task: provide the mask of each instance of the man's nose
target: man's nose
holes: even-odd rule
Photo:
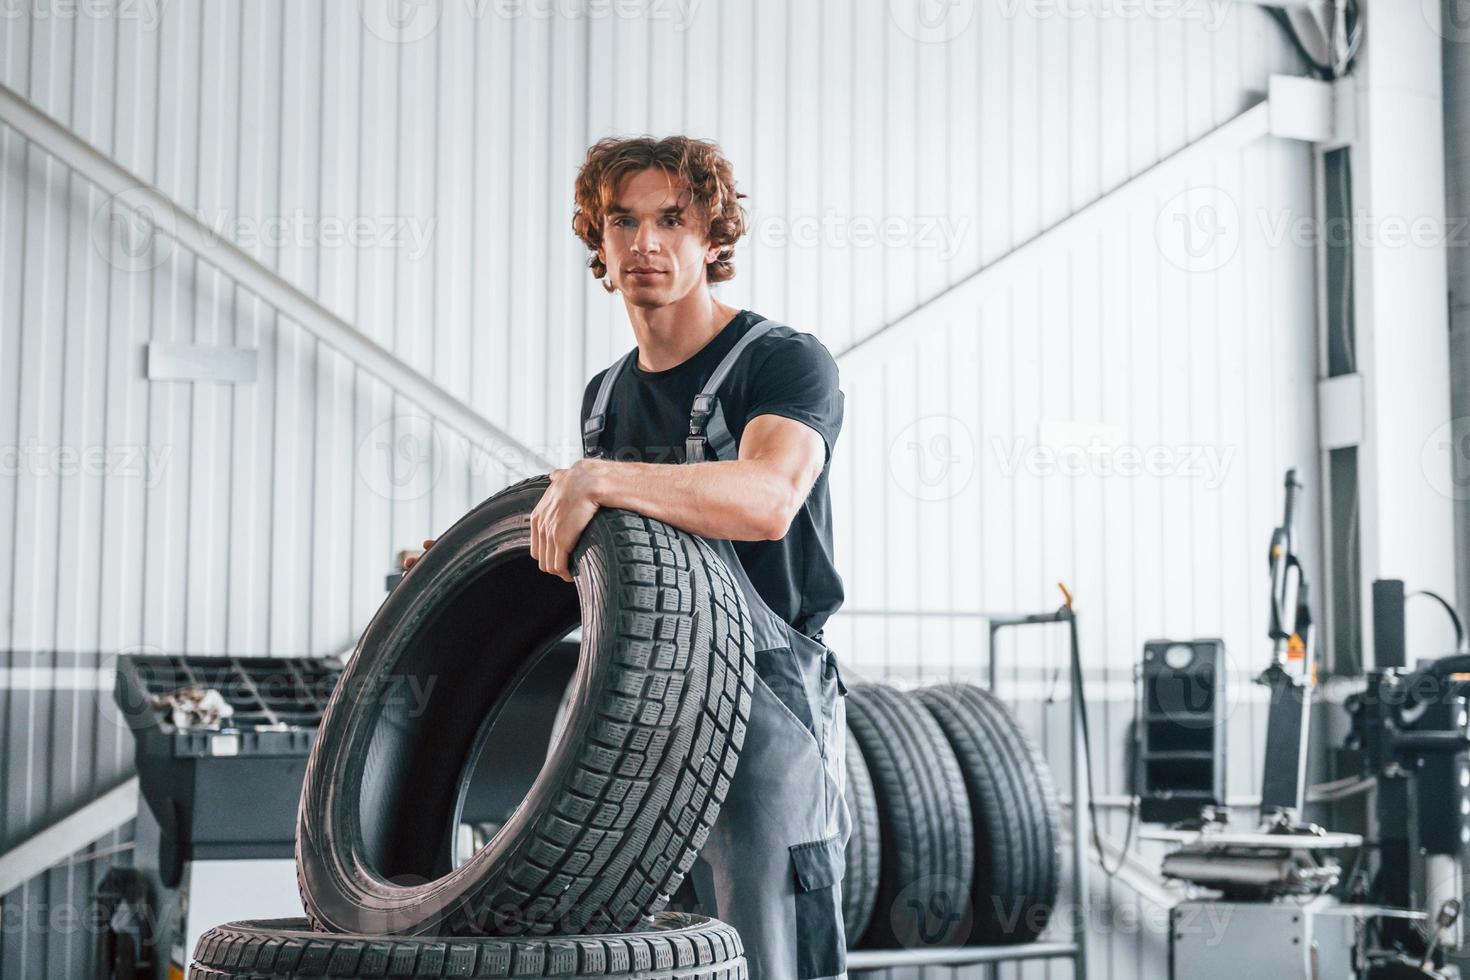
[[[646,222],[640,223],[633,242],[633,250],[642,255],[647,255],[659,250],[659,235],[656,223]]]

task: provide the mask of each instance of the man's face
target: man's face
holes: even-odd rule
[[[605,219],[601,257],[607,268],[608,281],[632,304],[649,309],[669,305],[702,287],[706,280],[706,265],[718,256],[718,247],[708,244],[704,219],[692,206],[687,184],[654,167],[625,176]]]

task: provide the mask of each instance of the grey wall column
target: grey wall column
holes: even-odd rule
[[[1451,407],[1455,423],[1452,430],[1451,477],[1455,491],[1456,528],[1455,532],[1459,609],[1470,610],[1470,421],[1470,313],[1470,197],[1470,9],[1460,0],[1445,0],[1441,15],[1445,165],[1445,199],[1447,228],[1460,230],[1446,250],[1449,299],[1448,311],[1451,365]]]
[[[1453,485],[1447,434],[1451,416],[1446,288],[1444,132],[1441,102],[1441,37],[1433,6],[1425,7],[1415,0],[1375,0],[1364,5],[1368,29],[1355,73],[1356,136],[1353,142],[1354,251],[1357,360],[1363,379],[1363,442],[1359,451],[1362,546],[1360,607],[1368,616],[1371,583],[1375,578],[1401,577],[1413,588],[1427,588],[1453,595],[1455,584]],[[1436,655],[1452,649],[1452,636],[1442,612],[1423,602],[1408,608],[1409,641],[1420,646],[1411,656]]]

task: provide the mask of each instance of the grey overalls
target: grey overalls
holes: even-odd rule
[[[752,980],[799,980],[846,976],[846,948],[843,934],[841,880],[851,820],[844,797],[845,693],[833,651],[820,641],[800,633],[775,614],[758,595],[728,540],[705,539],[726,563],[744,595],[754,624],[757,677],[743,749],[726,799],[690,875],[700,911],[729,923],[741,934]],[[764,319],[751,328],[722,360],[694,402],[686,448],[686,466],[705,461],[707,448],[719,460],[736,459],[737,452],[715,393],[747,346],[770,331],[792,331],[788,326]],[[635,347],[606,372],[583,430],[584,454],[597,457],[612,387],[623,369],[637,353]]]

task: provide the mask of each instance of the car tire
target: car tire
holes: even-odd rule
[[[848,688],[847,721],[871,773],[879,819],[881,857],[878,892],[872,917],[858,944],[868,948],[920,948],[956,945],[969,928],[962,909],[968,904],[973,866],[973,841],[968,800],[955,755],[933,718],[919,703],[884,685],[858,685]]]
[[[851,830],[845,849],[845,869],[842,889],[844,929],[848,947],[855,949],[870,920],[877,897],[880,869],[879,817],[871,776],[859,746],[849,727],[845,749],[845,777],[844,792],[852,823]]]
[[[569,977],[623,980],[654,975],[676,980],[747,980],[747,967],[740,939],[735,929],[717,920],[684,913],[659,912],[640,929],[622,934],[543,937],[396,937],[316,932],[305,918],[232,922],[206,931],[196,944],[188,980],[308,980],[312,978],[421,978],[458,977],[501,978]]]
[[[922,689],[914,693],[943,730],[959,762],[974,819],[973,927],[966,942],[980,946],[1033,941],[1043,931],[1054,908],[1060,885],[1060,826],[1058,801],[1047,764],[1035,742],[1021,728],[1003,703],[985,690],[972,685],[954,684]]]
[[[413,565],[370,621],[332,694],[311,749],[298,813],[297,870],[306,917],[319,929],[373,935],[579,934],[623,931],[663,907],[703,845],[735,773],[754,691],[753,638],[749,609],[724,563],[703,539],[626,510],[602,509],[593,516],[569,557],[573,583],[542,571],[530,554],[530,515],[551,482],[540,476],[500,491],[459,520]],[[452,844],[469,779],[485,749],[481,738],[528,670],[580,622],[583,640],[565,724],[520,804],[485,846],[454,868]]]

